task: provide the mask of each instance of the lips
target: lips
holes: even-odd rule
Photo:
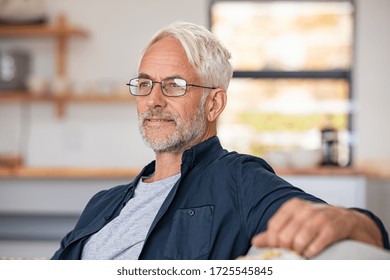
[[[152,122],[172,122],[175,120],[170,119],[154,118],[146,118],[145,121]]]
[[[154,109],[156,110],[152,110],[144,112],[139,115],[139,118],[140,124],[147,125],[154,125],[159,126],[157,125],[171,124],[175,124],[177,123],[175,115],[166,112],[162,112],[162,110],[158,109]]]

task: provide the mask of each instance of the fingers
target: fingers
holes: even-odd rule
[[[342,238],[336,238],[334,231],[331,227],[327,226],[320,231],[316,232],[316,235],[307,243],[305,247],[301,249],[297,245],[296,249],[300,254],[310,258],[318,254],[328,246]]]
[[[308,257],[312,257],[318,254],[328,246],[340,240],[348,238],[352,230],[352,226],[346,209],[338,208],[331,206],[326,206],[312,219],[314,220],[312,225],[307,225],[314,228],[310,230],[303,230],[306,232],[308,231],[315,232],[314,238],[308,243],[306,248],[302,252],[302,254]]]
[[[253,238],[252,243],[254,246],[263,247],[282,247],[292,249],[297,245],[304,248],[306,244],[301,241],[306,241],[310,238],[307,236],[301,238],[300,232],[305,223],[311,217],[311,211],[304,210],[307,208],[306,204],[302,200],[292,199],[281,207],[269,221],[267,231],[258,235]]]
[[[285,203],[269,221],[267,231],[255,236],[252,240],[253,245],[259,247],[281,247],[295,251],[299,254],[307,257],[311,257],[316,255],[333,242],[340,240],[348,236],[350,229],[345,215],[347,210],[323,204],[316,204],[297,199],[292,199]]]
[[[278,246],[286,248],[291,248],[295,250],[299,249],[298,253],[302,252],[300,248],[301,246],[303,251],[307,244],[313,237],[313,230],[307,230],[308,223],[313,215],[312,205],[307,204],[302,201],[298,200],[293,200],[274,218],[277,219],[279,215],[286,217],[289,217],[287,221],[285,220],[282,227],[279,228],[280,224],[274,221],[273,220],[270,226],[270,229],[274,236],[276,236]],[[278,225],[277,227],[273,227],[274,223]],[[282,214],[287,212],[288,210],[288,214]]]
[[[263,232],[254,236],[251,241],[252,241],[252,245],[256,247],[272,247],[274,246],[270,246],[270,244],[268,240],[268,235],[269,235],[268,231],[264,232]]]

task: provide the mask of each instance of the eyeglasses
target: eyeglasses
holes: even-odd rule
[[[177,97],[185,95],[188,86],[210,89],[215,89],[217,88],[203,86],[192,84],[188,84],[184,79],[178,78],[169,78],[165,79],[160,82],[154,81],[150,79],[146,78],[133,78],[125,85],[128,85],[130,93],[135,96],[146,96],[150,94],[155,84],[161,84],[161,88],[162,92],[165,96],[173,97]]]

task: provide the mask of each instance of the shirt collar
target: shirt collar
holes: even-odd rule
[[[222,147],[219,138],[216,136],[214,136],[196,145],[191,148],[186,150],[183,154],[182,159],[182,164],[181,168],[182,170],[182,174],[191,169],[195,167],[197,164],[202,163],[202,165],[206,165],[220,154],[221,151],[225,151]],[[134,182],[138,183],[138,180],[143,176],[149,176],[155,172],[155,161],[153,161],[143,168],[139,175],[135,178]]]
[[[206,165],[220,154],[221,151],[224,151],[222,147],[218,137],[214,136],[198,144],[187,150],[183,153],[182,162],[182,172],[187,169],[191,169],[195,166],[200,163]]]

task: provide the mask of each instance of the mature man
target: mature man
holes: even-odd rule
[[[74,229],[65,236],[53,259],[234,259],[246,253],[253,243],[259,246],[282,247],[294,250],[305,256],[315,256],[327,246],[339,240],[348,239],[358,240],[381,247],[389,248],[389,241],[382,223],[370,212],[359,209],[347,209],[331,206],[293,186],[276,175],[268,164],[260,158],[226,151],[221,146],[217,136],[217,121],[227,102],[227,90],[232,74],[230,54],[212,34],[204,28],[190,23],[176,22],[158,32],[144,51],[139,66],[138,76],[128,83],[131,94],[136,95],[140,131],[146,143],[155,151],[156,159],[145,167],[133,182],[98,193],[90,200]]]

